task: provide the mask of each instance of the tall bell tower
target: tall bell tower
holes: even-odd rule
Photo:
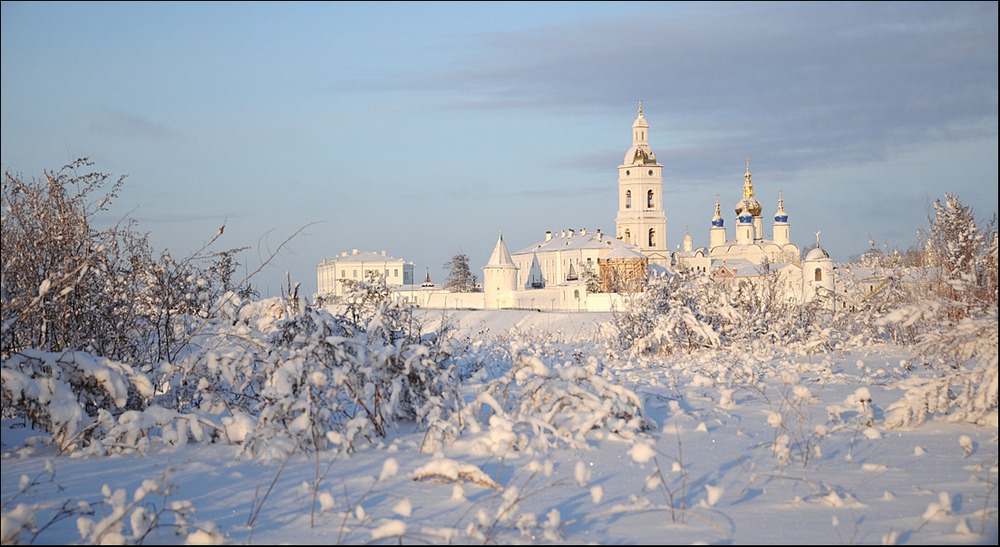
[[[654,153],[648,144],[649,126],[643,115],[642,102],[639,100],[638,115],[632,125],[632,145],[626,153],[622,164],[618,167],[619,207],[616,219],[616,236],[620,240],[637,245],[640,251],[648,257],[651,263],[669,263],[670,257],[667,245],[666,218],[663,207],[662,165],[657,162]]]

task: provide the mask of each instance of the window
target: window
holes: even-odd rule
[[[649,189],[647,193],[647,208],[653,208],[653,190]]]
[[[579,299],[580,298],[580,294],[578,289],[574,290],[574,297],[575,299]]]
[[[631,230],[627,229],[625,231],[625,239],[626,243],[631,243],[631,236],[630,231]]]
[[[627,209],[631,208],[632,198],[631,191],[627,189],[625,199],[625,208]]]
[[[814,280],[818,282],[818,281],[822,281],[822,272],[821,268],[816,268],[814,274]]]
[[[651,247],[655,247],[655,230],[652,228],[649,229],[648,238],[648,246]]]

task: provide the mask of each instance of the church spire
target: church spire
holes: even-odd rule
[[[716,198],[714,215],[712,219],[711,223],[713,227],[724,227],[724,222],[723,218],[721,214],[721,209],[719,199],[719,194],[715,193]]]
[[[648,134],[649,126],[643,115],[642,101],[639,99],[638,113],[636,118],[633,123],[633,149],[637,148],[643,152],[643,160],[652,155],[652,151],[648,149]],[[636,158],[640,157],[637,154]]]
[[[784,208],[783,203],[783,197],[782,192],[780,189],[779,192],[778,209],[775,215],[775,222],[788,222],[788,215]]]
[[[737,204],[735,208],[738,217],[742,212],[747,211],[754,217],[760,217],[762,209],[760,204],[754,197],[754,193],[749,164],[751,159],[746,155],[746,168],[745,179],[743,189],[743,198]]]

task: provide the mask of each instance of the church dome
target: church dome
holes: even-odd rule
[[[744,224],[748,224],[753,223],[753,219],[754,215],[748,209],[744,209],[738,213],[737,219],[739,223]]]
[[[628,150],[623,161],[623,165],[634,165],[657,164],[655,154],[647,145],[635,145]]]
[[[713,227],[724,227],[724,221],[722,217],[720,208],[719,197],[716,193],[716,199],[714,215],[712,218],[711,223]]]
[[[788,223],[788,215],[783,206],[783,198],[779,195],[778,206],[778,210],[775,214],[774,221],[778,223]]]
[[[820,247],[816,247],[809,251],[806,256],[806,261],[814,261],[828,259],[830,258],[829,254],[824,249]]]
[[[762,211],[762,205],[752,196],[740,200],[736,205],[735,210],[738,217],[745,211],[754,217],[760,216]]]

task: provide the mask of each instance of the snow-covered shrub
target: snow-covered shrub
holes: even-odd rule
[[[633,391],[600,376],[597,359],[591,356],[584,365],[567,362],[560,364],[547,364],[537,357],[519,353],[515,357],[513,366],[506,374],[486,384],[470,409],[473,419],[486,420],[491,431],[481,439],[491,450],[505,446],[521,449],[543,449],[559,445],[582,447],[586,445],[587,435],[594,430],[613,432],[628,438],[655,425],[644,413],[644,402]]]
[[[165,252],[156,260],[145,234],[139,233],[130,219],[101,231],[93,228],[95,216],[107,210],[124,183],[124,176],[112,181],[108,190],[109,175],[96,172],[79,172],[91,168],[92,162],[81,158],[55,172],[45,171],[42,179],[26,179],[18,173],[4,172],[0,229],[3,245],[0,310],[0,360],[25,349],[84,351],[129,364],[148,364],[175,357],[186,346],[191,317],[204,317],[218,295],[233,288],[249,292],[249,286],[236,287],[231,280],[236,267],[235,256],[242,248],[219,252],[208,250],[223,230],[199,251],[178,261]]]
[[[269,335],[267,352],[254,362],[254,401],[246,410],[258,423],[244,438],[244,449],[255,454],[283,454],[300,447],[310,450],[320,450],[335,445],[350,450],[358,439],[385,436],[394,422],[413,421],[425,425],[447,423],[460,406],[455,371],[448,354],[441,351],[445,346],[437,337],[424,337],[412,316],[412,310],[390,294],[381,280],[373,287],[366,283],[358,283],[348,295],[346,312],[336,315],[304,305],[276,324],[276,330]]]
[[[690,352],[707,348],[733,348],[756,351],[773,345],[810,347],[812,351],[836,343],[837,339],[830,330],[820,324],[828,318],[820,301],[799,305],[784,298],[779,274],[766,262],[760,266],[760,276],[732,282],[717,282],[703,275],[685,270],[651,278],[644,291],[629,296],[624,310],[615,314],[613,325],[605,327],[603,334],[610,340],[613,351],[623,350],[632,357],[673,354],[679,351]]]
[[[84,515],[77,519],[77,528],[83,542],[93,544],[140,544],[149,539],[155,539],[168,528],[175,535],[184,537],[188,543],[222,544],[225,538],[211,521],[199,522],[194,517],[195,509],[192,503],[186,500],[170,500],[174,487],[161,478],[160,480],[146,479],[134,492],[130,499],[125,489],[112,489],[106,484],[102,489],[103,500],[95,505],[86,504]]]
[[[51,460],[47,460],[43,469],[34,478],[22,475],[16,492],[5,493],[0,507],[1,537],[2,545],[35,543],[41,533],[59,521],[75,517],[76,528],[83,542],[93,544],[141,544],[145,541],[164,543],[169,535],[184,536],[187,543],[202,544],[222,544],[225,538],[212,521],[200,521],[194,518],[195,508],[189,500],[171,500],[175,487],[167,482],[165,472],[158,480],[145,479],[129,499],[125,489],[112,490],[107,484],[101,490],[102,501],[94,502],[70,498],[52,500],[50,494],[44,501],[32,503],[27,500],[34,496],[35,489],[46,484],[52,485],[58,491],[64,490],[56,482],[56,467]],[[13,503],[25,499],[24,503]]]
[[[683,271],[675,274],[652,277],[642,292],[631,294],[623,311],[615,314],[613,329],[604,332],[611,336],[613,345],[633,355],[668,355],[680,350],[690,352],[697,348],[717,346],[720,340],[710,318],[702,312],[702,307],[709,299],[705,297],[711,288],[706,277]]]
[[[98,414],[111,409],[119,412],[142,409],[153,395],[153,386],[147,376],[127,365],[81,352],[46,352],[35,350],[24,350],[4,360],[2,371],[2,390],[3,412],[5,417],[23,417],[51,434],[61,450],[68,450],[88,444],[93,436]]]
[[[935,266],[939,276],[933,288],[935,294],[954,304],[945,311],[949,319],[955,320],[974,315],[997,305],[998,288],[997,283],[998,269],[996,217],[981,225],[975,217],[973,208],[962,203],[956,195],[946,193],[944,202],[936,200],[933,205],[933,216],[928,218],[930,226],[926,243],[927,262]]]
[[[950,328],[942,327],[922,335],[914,349],[915,354],[924,359],[927,366],[925,370],[918,370],[916,375],[901,380],[896,386],[906,390],[903,398],[889,405],[886,410],[885,427],[898,428],[920,425],[932,414],[947,415],[949,420],[996,425],[998,406],[998,329],[997,311],[995,307],[991,314],[973,318],[964,318]]]
[[[778,389],[778,397],[777,406],[769,413],[766,419],[767,424],[775,430],[775,436],[772,445],[772,452],[780,465],[784,466],[795,461],[806,467],[812,458],[820,455],[819,442],[825,434],[823,428],[815,428],[812,408],[819,400],[807,385],[803,384],[797,374],[790,371],[784,371],[780,374],[782,385]]]

